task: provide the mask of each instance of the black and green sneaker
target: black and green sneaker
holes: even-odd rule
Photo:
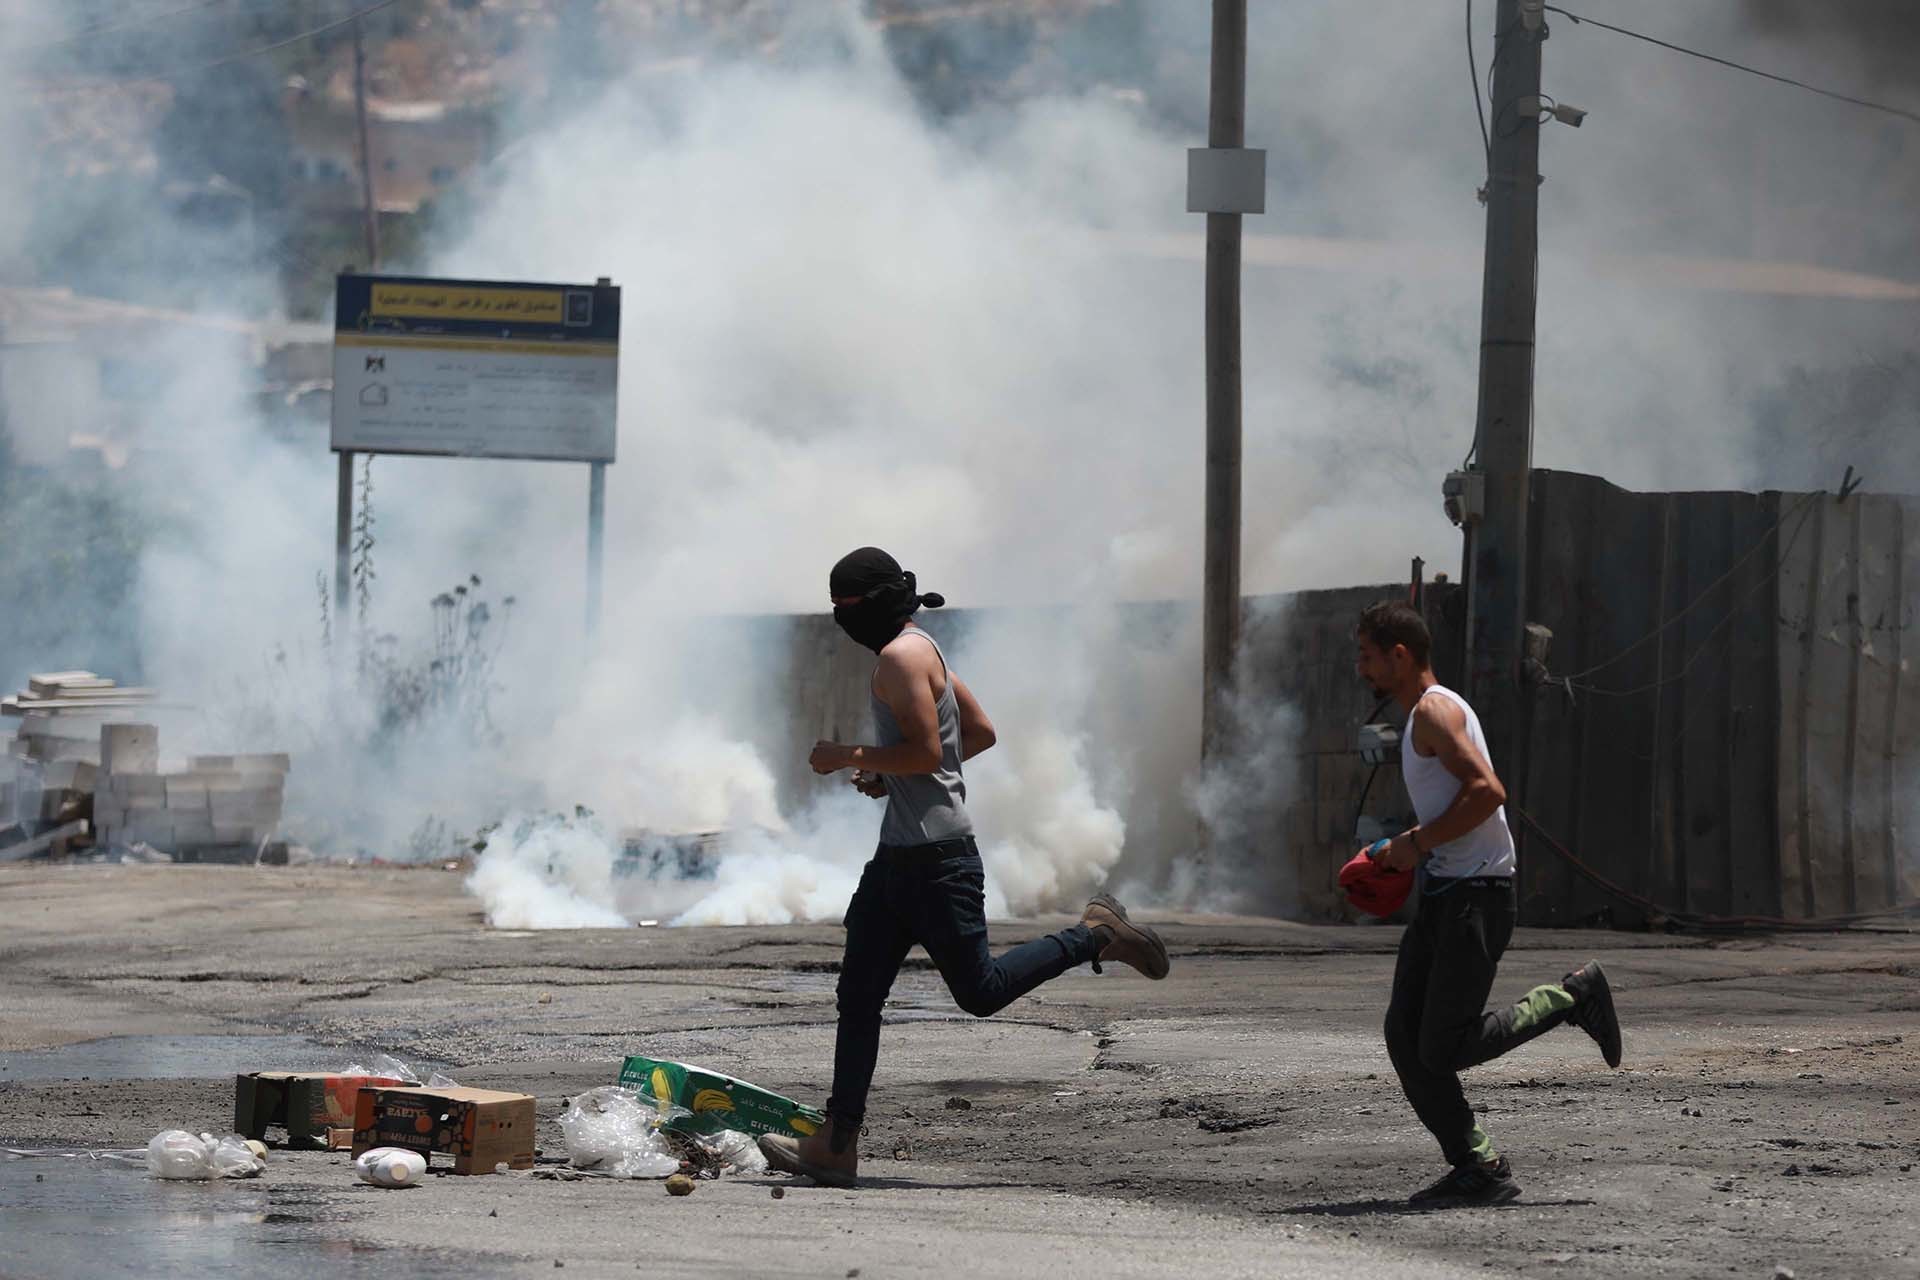
[[[1598,1044],[1609,1068],[1619,1068],[1622,1058],[1622,1037],[1608,980],[1598,961],[1592,961],[1564,977],[1562,984],[1575,998],[1575,1003],[1567,1013],[1567,1019],[1587,1032]]]
[[[1409,1199],[1410,1206],[1423,1209],[1443,1209],[1507,1203],[1516,1198],[1520,1190],[1505,1156],[1489,1162],[1474,1161],[1457,1167],[1433,1184],[1413,1194]]]

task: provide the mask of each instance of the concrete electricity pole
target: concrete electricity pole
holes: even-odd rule
[[[1484,507],[1479,523],[1468,525],[1467,553],[1469,690],[1487,733],[1492,763],[1506,777],[1517,780],[1521,772],[1514,758],[1523,706],[1518,678],[1523,650],[1535,343],[1542,44],[1547,35],[1539,0],[1497,0],[1496,53],[1492,77],[1481,354],[1476,433],[1479,472],[1483,473]]]
[[[1205,318],[1206,419],[1204,538],[1202,764],[1222,746],[1225,699],[1233,685],[1233,667],[1241,632],[1242,389],[1241,344],[1242,214],[1264,210],[1264,153],[1245,151],[1247,0],[1213,0],[1209,132],[1207,149],[1190,151],[1188,209],[1206,213]]]
[[[379,265],[379,237],[376,201],[371,170],[366,98],[365,67],[362,21],[356,17],[353,23],[354,84],[357,128],[359,169],[363,192],[363,230],[368,272],[377,272]]]

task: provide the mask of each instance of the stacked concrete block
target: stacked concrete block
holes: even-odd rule
[[[159,767],[158,735],[157,726],[132,723],[111,723],[101,726],[98,746],[100,767],[108,774],[156,774]]]
[[[213,844],[255,844],[271,835],[280,825],[284,804],[286,776],[290,768],[290,758],[282,753],[228,756],[198,756],[193,759],[191,776],[206,795]]]
[[[144,724],[107,724],[100,731],[101,772],[96,781],[94,817],[98,841],[106,845],[124,845],[141,842],[169,851],[174,847],[175,832],[167,809],[165,780],[158,772],[158,727]]]
[[[108,840],[119,843],[143,842],[172,853],[213,846],[255,846],[272,834],[281,822],[288,760],[284,754],[259,756],[195,757],[186,771],[164,773],[110,773],[95,806]]]

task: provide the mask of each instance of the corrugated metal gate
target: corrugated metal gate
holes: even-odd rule
[[[1552,629],[1551,681],[1537,688],[1523,739],[1518,802],[1594,869],[1632,892],[1677,912],[1807,918],[1881,910],[1920,897],[1911,837],[1920,796],[1920,707],[1904,683],[1920,559],[1912,498],[1732,493],[1635,494],[1587,476],[1540,470],[1532,489],[1530,618]],[[1583,880],[1533,838],[1523,844],[1522,912],[1532,923],[1633,922],[1645,915]]]

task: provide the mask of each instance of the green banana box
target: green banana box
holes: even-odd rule
[[[665,1127],[692,1134],[708,1134],[733,1129],[747,1134],[774,1133],[797,1137],[807,1137],[824,1127],[826,1118],[821,1111],[737,1079],[688,1064],[635,1055],[625,1058],[618,1083],[654,1100],[660,1107],[677,1106],[689,1113],[668,1120]]]

